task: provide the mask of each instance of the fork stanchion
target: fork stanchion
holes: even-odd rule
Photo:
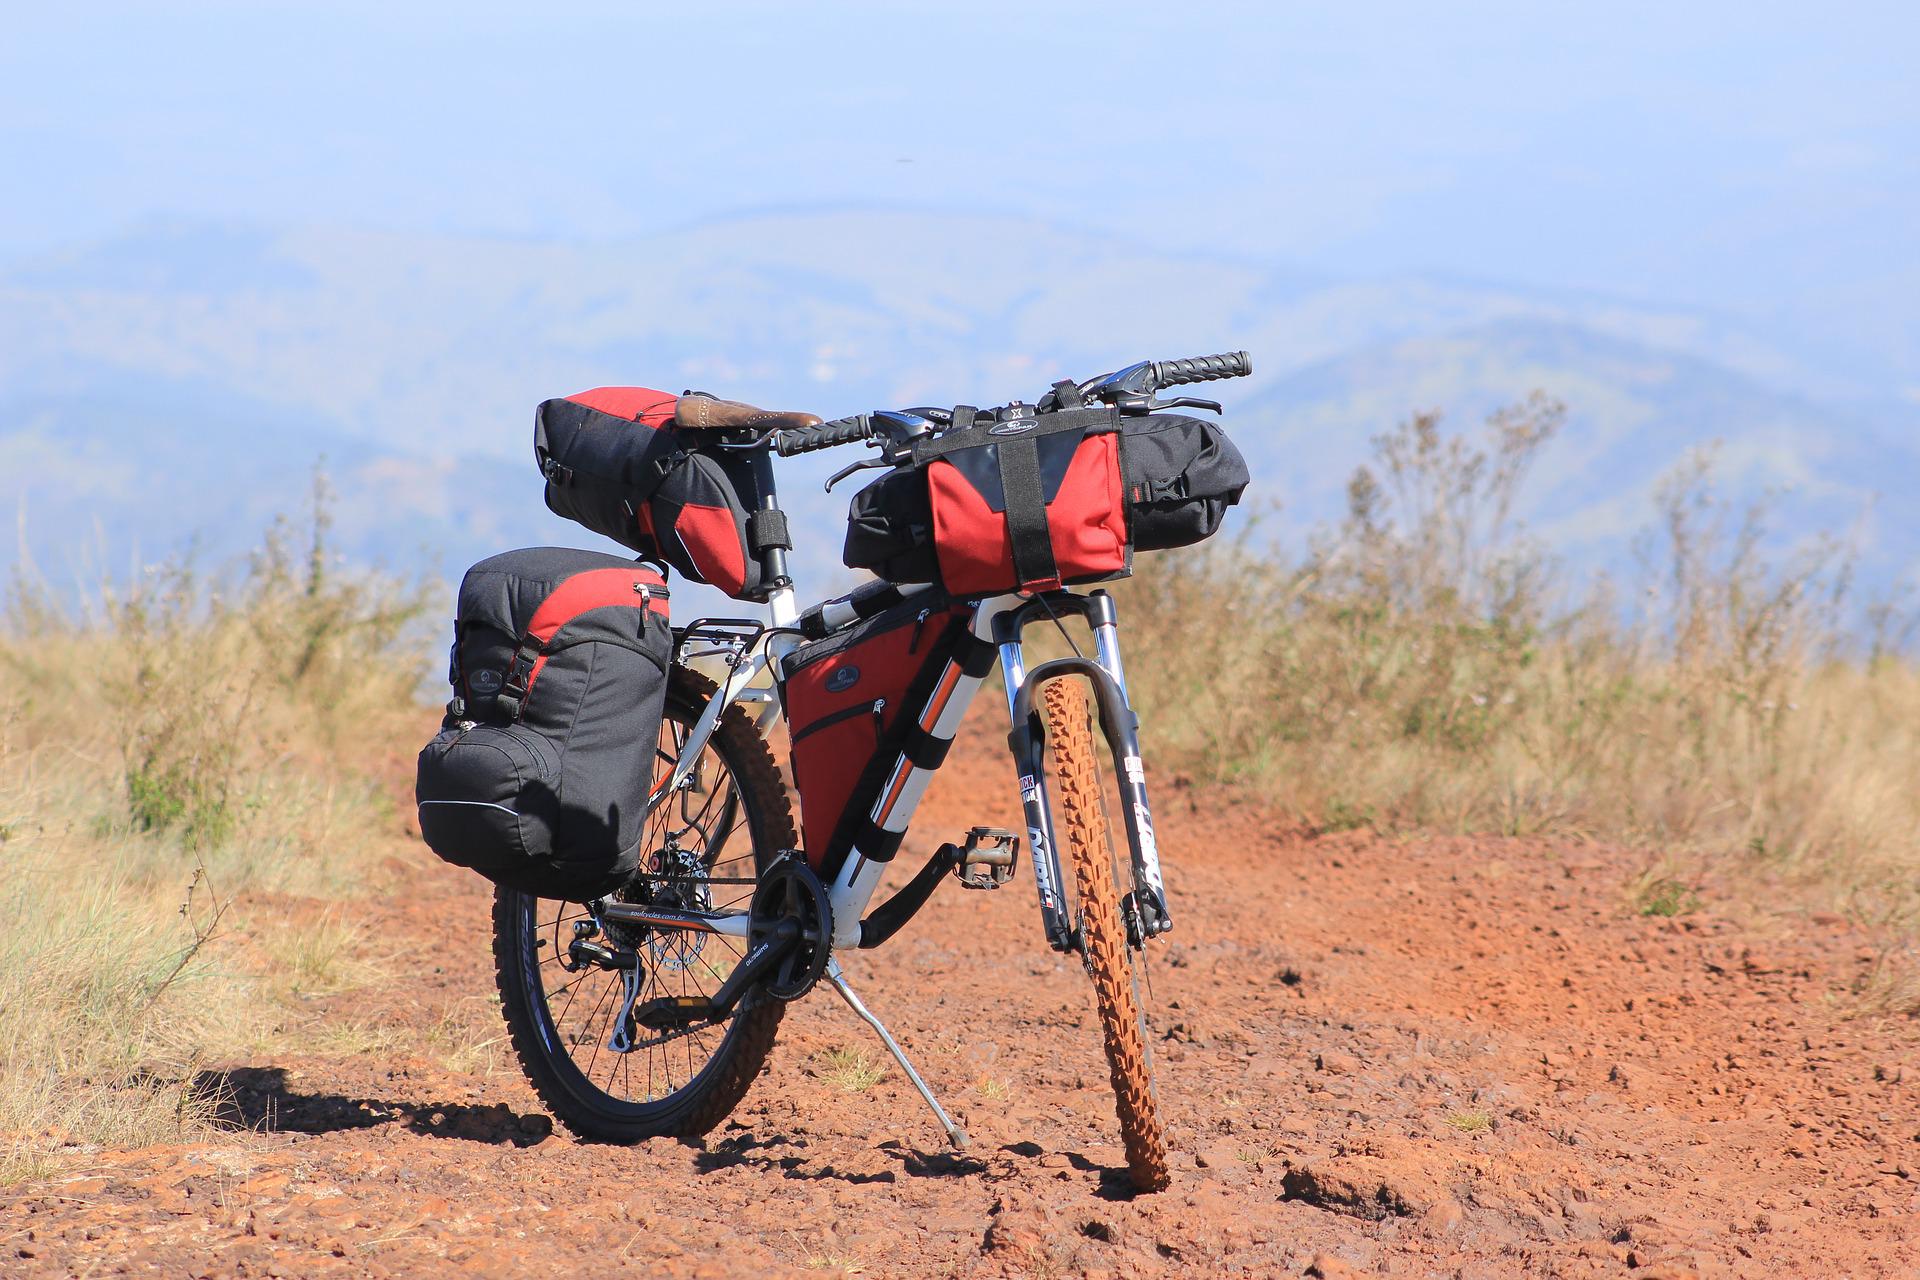
[[[934,1113],[953,1147],[963,1150],[968,1144],[968,1136],[950,1117],[887,1029],[868,1009],[847,982],[837,959],[830,959],[823,976],[856,1014],[874,1031]]]

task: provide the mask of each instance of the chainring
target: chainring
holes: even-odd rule
[[[774,863],[762,875],[751,904],[749,923],[750,949],[776,940],[776,930],[787,919],[798,923],[801,932],[797,943],[778,963],[761,984],[766,993],[787,1002],[805,995],[824,973],[831,953],[832,913],[826,889],[808,864],[797,856],[787,856]]]

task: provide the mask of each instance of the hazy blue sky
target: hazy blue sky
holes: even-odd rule
[[[0,28],[0,258],[100,236],[150,216],[333,223],[549,237],[621,237],[767,205],[884,203],[995,209],[1119,232],[1160,247],[1254,254],[1338,274],[1413,270],[1615,292],[1734,311],[1835,351],[1894,393],[1920,386],[1920,7],[1909,4],[1071,4],[622,4],[26,5],[7,2]]]

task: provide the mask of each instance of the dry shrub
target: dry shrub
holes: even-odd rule
[[[211,1101],[195,1096],[190,1083],[204,1058],[250,1044],[278,998],[348,984],[361,970],[356,940],[328,916],[303,931],[287,894],[334,896],[369,884],[379,844],[394,825],[389,795],[392,751],[415,733],[426,646],[413,628],[425,605],[423,593],[379,578],[336,574],[330,563],[324,490],[303,541],[282,520],[245,567],[209,578],[179,564],[63,607],[34,583],[18,584],[0,626],[0,659],[13,676],[0,692],[0,912],[0,1140],[0,1181],[35,1175],[61,1150],[153,1142],[206,1119]],[[244,893],[248,920],[229,909]]]
[[[1690,458],[1658,491],[1661,524],[1642,542],[1643,581],[1628,605],[1604,581],[1572,596],[1562,571],[1510,518],[1530,465],[1561,426],[1561,406],[1539,396],[1494,416],[1478,438],[1445,434],[1436,415],[1420,415],[1375,442],[1375,464],[1353,477],[1346,521],[1314,538],[1297,563],[1276,559],[1247,532],[1238,539],[1152,559],[1123,594],[1145,590],[1153,603],[1125,607],[1135,696],[1156,758],[1208,779],[1246,784],[1325,827],[1576,834],[1649,843],[1672,854],[1723,860],[1817,888],[1867,919],[1913,921],[1920,854],[1920,673],[1893,653],[1909,624],[1890,608],[1869,609],[1870,641],[1850,635],[1847,558],[1833,539],[1782,551],[1768,538],[1766,505],[1733,508],[1716,493],[1709,456]]]

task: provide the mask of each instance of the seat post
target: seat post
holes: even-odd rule
[[[790,538],[789,534],[759,548],[764,596],[771,610],[773,625],[791,626],[797,617],[797,603],[789,570],[787,554]],[[772,523],[784,528],[785,522],[779,506],[772,448],[768,445],[752,451],[751,457],[758,500],[757,513],[771,513],[779,519]]]
[[[759,496],[758,511],[779,514],[775,472],[773,466],[771,446],[766,446],[753,451],[751,455],[756,488]],[[773,544],[760,548],[762,579],[769,591],[793,585],[788,572],[786,545]]]

